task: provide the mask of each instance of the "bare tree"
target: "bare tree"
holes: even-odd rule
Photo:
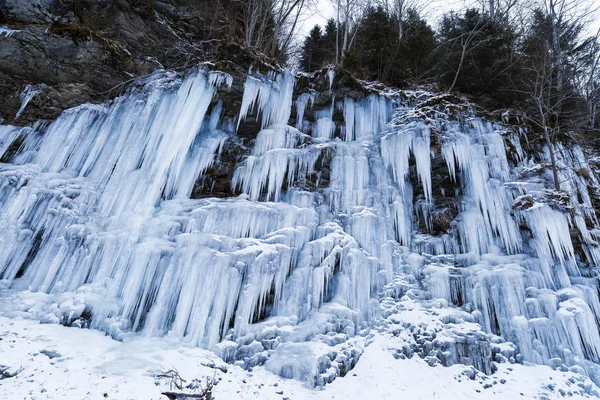
[[[485,42],[477,39],[491,22],[495,22],[503,20],[508,21],[509,15],[518,2],[518,0],[479,0],[481,4],[481,17],[470,31],[463,34],[455,39],[456,43],[461,49],[461,55],[453,81],[448,91],[452,91],[456,84],[461,71],[463,67],[466,56],[476,48]]]
[[[499,20],[505,18],[515,9],[519,2],[524,0],[477,0],[477,3],[482,12],[488,15],[491,19],[495,20]]]
[[[465,59],[468,53],[472,51],[477,47],[478,41],[475,40],[483,30],[487,24],[487,21],[480,24],[481,20],[473,29],[468,32],[459,36],[455,41],[461,48],[461,55],[455,73],[453,81],[451,85],[448,90],[449,93],[454,89],[464,64]]]
[[[271,56],[275,56],[278,49],[283,52],[287,51],[297,31],[298,25],[304,13],[315,5],[315,0],[275,0],[272,12],[274,23],[274,34],[270,52]]]
[[[155,385],[167,384],[170,389],[161,393],[170,400],[185,399],[213,400],[213,392],[216,379],[216,370],[212,377],[205,377],[204,382],[200,379],[195,379],[186,385],[186,380],[182,378],[178,371],[174,368],[170,370],[159,374],[155,376]]]
[[[392,5],[392,12],[391,14],[395,16],[397,21],[398,27],[397,26],[398,32],[398,36],[399,40],[402,40],[403,34],[403,25],[404,15],[406,8],[407,4],[407,0],[393,0]]]
[[[525,115],[528,120],[542,130],[544,139],[550,155],[554,186],[555,190],[560,190],[560,186],[554,148],[554,141],[557,135],[559,128],[557,121],[552,125],[552,118],[557,112],[560,106],[566,99],[563,94],[557,93],[556,89],[557,85],[556,78],[556,64],[549,55],[538,60],[523,68],[528,73],[521,77],[520,87],[524,88],[523,92],[528,96],[528,101],[531,105]],[[525,86],[522,82],[526,82]]]
[[[526,118],[542,132],[544,140],[549,152],[555,191],[561,189],[555,151],[555,141],[563,132],[575,130],[580,126],[585,113],[566,107],[567,104],[577,102],[581,97],[581,93],[576,89],[581,79],[581,71],[576,62],[578,52],[582,47],[581,33],[585,27],[585,21],[591,10],[578,0],[543,0],[537,9],[538,17],[543,20],[543,29],[531,43],[514,84],[515,90],[525,96]]]
[[[234,31],[234,36],[243,36],[244,45],[275,58],[286,55],[293,43],[293,39],[297,32],[300,20],[310,7],[314,5],[316,0],[219,0],[224,17],[232,27],[229,28]]]
[[[334,7],[336,12],[336,24],[337,28],[336,43],[336,55],[335,60],[336,64],[343,64],[343,59],[346,52],[351,49],[359,29],[362,18],[365,11],[371,4],[370,0],[333,0]]]
[[[241,2],[243,13],[242,15],[244,24],[245,44],[248,48],[256,47],[260,47],[265,39],[269,24],[270,12],[274,4],[274,0],[246,0],[245,2]]]
[[[401,41],[404,33],[404,23],[408,10],[413,9],[419,14],[421,14],[432,4],[433,0],[380,0],[378,4],[382,5],[389,15],[393,16],[397,24],[398,40]]]
[[[453,51],[457,46],[460,51],[460,55],[457,65],[451,65],[449,61],[444,61],[448,67],[454,71],[454,77],[452,82],[447,91],[450,92],[454,89],[457,83],[468,55],[486,42],[480,38],[491,20],[486,15],[474,10],[468,10],[463,21],[458,23],[465,26],[453,26],[451,30],[457,29],[461,33],[442,42],[438,47],[445,47],[449,48]],[[451,23],[455,24],[461,19],[456,19],[456,14],[451,13],[448,19]]]

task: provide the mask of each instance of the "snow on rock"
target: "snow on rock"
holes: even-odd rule
[[[318,398],[322,394],[305,389],[323,385],[332,396],[388,397],[411,386],[416,398],[464,398],[478,392],[491,398],[595,396],[600,378],[600,304],[597,293],[600,231],[588,188],[599,184],[582,151],[576,145],[557,145],[562,192],[548,191],[547,149],[523,150],[522,129],[484,120],[464,106],[459,116],[429,93],[379,93],[360,98],[335,98],[323,109],[314,110],[315,92],[295,94],[295,77],[290,72],[248,75],[237,120],[225,116],[218,89],[232,86],[231,75],[197,69],[185,75],[162,72],[148,78],[127,94],[106,105],[86,105],[66,111],[53,123],[24,128],[0,125],[0,313],[5,331],[21,343],[10,350],[12,363],[24,351],[37,352],[20,373],[16,364],[0,370],[12,375],[11,391],[33,390],[31,382],[21,380],[44,359],[44,368],[93,368],[93,386],[159,395],[157,388],[144,386],[165,364],[188,363],[192,354],[221,358],[235,366],[231,382],[220,381],[225,394],[253,398],[265,392],[269,381],[286,387],[264,396]],[[239,141],[236,131],[250,116],[260,128],[232,172],[231,188],[238,197],[191,199],[195,183],[221,161],[226,143]],[[30,348],[29,328],[44,335],[96,339],[100,350],[119,349],[104,358],[65,346]],[[62,396],[57,382],[47,379],[42,388]],[[26,318],[74,327],[39,325],[16,318]],[[98,376],[117,371],[124,373],[103,382]],[[251,378],[237,366],[258,372],[257,378]],[[80,364],[83,357],[95,365]],[[103,331],[120,342],[101,336]]]

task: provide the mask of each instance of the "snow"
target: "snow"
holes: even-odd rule
[[[410,359],[395,359],[390,349],[399,345],[392,335],[379,335],[369,344],[356,367],[344,377],[337,379],[322,390],[307,389],[298,381],[280,378],[262,367],[254,368],[251,372],[234,365],[228,365],[218,359],[215,354],[199,348],[183,346],[175,340],[131,336],[122,341],[116,341],[98,331],[44,324],[34,320],[10,319],[0,316],[0,331],[3,339],[0,343],[1,365],[14,367],[18,373],[13,377],[2,380],[1,399],[71,399],[102,398],[130,400],[164,399],[160,392],[169,391],[169,385],[164,381],[156,385],[154,376],[174,368],[187,380],[213,378],[217,381],[213,394],[215,399],[329,399],[355,399],[362,398],[397,399],[399,394],[409,394],[414,399],[442,399],[446,400],[472,398],[488,399],[545,398],[550,400],[564,398],[560,392],[573,399],[593,398],[592,383],[576,373],[554,371],[546,366],[501,365],[496,373],[483,379],[479,375],[472,380],[466,375],[468,368],[457,365],[448,368],[440,366],[431,367],[417,357]],[[490,388],[484,389],[485,384],[491,384]]]

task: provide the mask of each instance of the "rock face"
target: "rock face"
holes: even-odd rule
[[[216,5],[212,1],[170,0],[159,1],[145,0],[0,0],[0,115],[5,121],[23,125],[42,119],[55,119],[64,109],[86,102],[100,102],[122,93],[124,88],[133,78],[146,75],[158,68],[182,68],[210,56],[212,47],[203,44],[210,40]],[[22,104],[21,94],[29,84],[36,87],[38,91],[18,119],[14,120]]]

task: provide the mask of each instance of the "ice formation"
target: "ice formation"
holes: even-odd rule
[[[414,99],[373,94],[361,99],[331,97],[330,104],[316,110],[315,92],[297,93],[292,73],[247,76],[237,122],[224,116],[218,92],[233,85],[228,74],[198,70],[183,76],[165,73],[153,75],[129,93],[105,105],[86,105],[64,112],[55,122],[23,128],[0,125],[0,278],[4,279],[0,299],[8,315],[32,315],[50,323],[87,324],[119,338],[131,331],[157,336],[165,335],[216,351],[226,361],[241,360],[247,367],[259,364],[283,376],[305,380],[311,385],[326,383],[351,369],[358,360],[366,332],[397,301],[433,301],[448,311],[439,325],[450,331],[436,356],[445,363],[468,362],[487,372],[492,362],[508,359],[574,369],[600,381],[600,306],[597,287],[598,227],[588,187],[599,184],[578,146],[557,146],[563,194],[545,190],[547,149],[530,156],[521,148],[521,130],[510,125],[485,121],[473,115],[426,121],[414,112],[418,102],[433,95],[422,92]],[[248,153],[237,165],[230,185],[239,197],[191,199],[195,182],[218,162],[227,143],[238,142],[237,131],[250,116],[261,126]],[[460,341],[459,321],[479,326],[482,345],[475,350]],[[29,292],[38,292],[39,305],[21,301]],[[449,215],[447,227],[438,228],[439,215]],[[325,75],[331,90],[335,76],[333,71]]]
[[[4,36],[7,37],[11,36],[15,33],[19,32],[20,31],[9,28],[6,26],[0,26],[0,36]]]
[[[41,91],[42,87],[35,87],[28,84],[20,95],[21,99],[21,105],[15,116],[14,120],[18,119],[24,111],[29,102],[33,99],[33,97]]]

